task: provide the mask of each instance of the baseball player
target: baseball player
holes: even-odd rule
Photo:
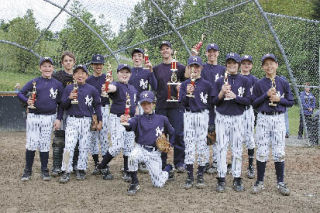
[[[188,69],[191,70],[190,78],[181,84],[180,95],[180,100],[185,107],[184,120],[184,130],[185,152],[185,161],[187,172],[187,178],[184,187],[186,189],[190,189],[193,185],[194,180],[193,173],[193,166],[194,165],[196,153],[198,158],[198,167],[196,188],[201,188],[205,187],[205,183],[203,177],[205,166],[209,159],[209,154],[206,135],[208,131],[209,115],[209,108],[211,101],[212,88],[210,83],[202,78],[201,79],[202,59],[198,56],[191,56],[188,60]]]
[[[60,121],[62,118],[62,109],[60,106],[57,114],[57,105],[60,104],[63,87],[61,83],[52,77],[52,75],[54,68],[52,59],[48,57],[44,57],[40,59],[40,66],[41,76],[30,81],[26,84],[18,94],[18,98],[25,103],[27,103],[29,111],[28,111],[26,123],[26,164],[23,175],[21,179],[23,181],[27,181],[31,179],[32,171],[32,167],[36,150],[38,149],[40,153],[41,169],[42,180],[49,181],[50,179],[49,171],[47,167],[50,149],[52,129],[60,129]],[[32,97],[28,98],[28,92],[32,92]]]
[[[253,179],[255,177],[255,173],[253,164],[254,158],[254,150],[255,146],[254,137],[254,122],[255,118],[253,109],[251,105],[245,107],[244,116],[244,143],[246,144],[248,155],[248,163],[247,176],[249,179]],[[251,71],[253,67],[253,63],[252,56],[248,55],[244,55],[241,59],[241,74],[242,76],[247,78],[249,82],[250,86],[250,95],[252,98],[252,92],[254,84],[258,81],[258,78],[257,78],[251,74]]]
[[[72,162],[75,146],[79,140],[79,158],[77,162],[77,171],[76,176],[77,180],[84,180],[85,178],[87,166],[88,153],[91,142],[91,133],[90,128],[93,114],[96,113],[98,121],[97,129],[101,130],[102,126],[101,103],[99,93],[96,88],[86,83],[88,76],[88,71],[85,65],[77,65],[73,71],[73,77],[77,84],[75,85],[68,85],[63,92],[62,101],[62,106],[66,109],[68,117],[67,118],[67,124],[65,132],[65,136],[66,138],[62,166],[63,175],[60,179],[60,183],[67,183],[70,179],[70,174],[73,170]],[[78,103],[74,103],[76,99]]]
[[[122,122],[129,121],[129,126],[125,127],[127,131],[134,131],[137,137],[135,146],[129,156],[129,161],[128,170],[131,177],[131,183],[128,189],[128,195],[134,195],[140,188],[140,187],[137,175],[138,165],[139,162],[144,162],[151,177],[152,184],[156,187],[163,187],[168,179],[173,179],[172,165],[167,165],[162,172],[162,165],[161,154],[156,145],[157,138],[164,134],[169,134],[170,141],[171,145],[174,141],[174,130],[169,122],[167,117],[155,114],[153,111],[155,100],[153,92],[149,91],[143,91],[140,95],[139,101],[144,112],[142,115],[138,115],[128,121],[127,116],[122,115],[121,118]]]
[[[130,181],[131,178],[128,173],[128,157],[134,145],[135,136],[133,131],[127,132],[126,133],[125,128],[120,122],[120,116],[124,114],[129,112],[130,117],[134,117],[136,110],[136,97],[137,91],[132,85],[128,84],[130,78],[131,72],[131,68],[126,64],[120,64],[117,69],[118,82],[114,82],[109,85],[108,91],[109,95],[112,100],[112,104],[110,110],[109,125],[111,136],[111,145],[103,159],[97,168],[102,170],[103,179],[108,180],[114,179],[108,167],[109,162],[120,153],[121,150],[123,150],[124,165],[123,179],[126,181]]]
[[[271,141],[272,153],[274,161],[277,179],[277,187],[280,193],[286,196],[290,194],[290,191],[284,182],[284,175],[285,143],[285,136],[286,132],[285,128],[284,113],[286,111],[286,107],[290,107],[293,105],[294,101],[288,82],[282,78],[276,75],[278,64],[276,57],[272,54],[267,54],[262,57],[262,68],[267,76],[256,82],[253,89],[253,107],[257,109],[258,114],[256,130],[257,138],[257,152],[256,156],[257,172],[257,180],[253,187],[252,193],[259,193],[265,188],[263,183],[266,164],[269,154],[269,144]]]
[[[101,98],[101,102],[102,124],[102,129],[99,131],[92,131],[91,135],[92,135],[90,151],[95,164],[95,168],[92,174],[95,175],[100,174],[100,170],[97,167],[99,160],[99,144],[100,147],[102,158],[106,153],[108,149],[108,124],[110,108],[110,102],[108,97],[101,97],[102,88],[105,84],[106,79],[106,75],[102,73],[104,66],[105,61],[103,55],[99,54],[92,55],[91,65],[93,69],[93,75],[89,76],[86,82],[91,85],[95,87],[98,91]]]
[[[219,51],[219,47],[216,43],[212,43],[207,45],[206,50],[207,63],[203,64],[203,69],[201,73],[201,77],[206,80],[210,82],[212,86],[213,89],[215,84],[215,83],[220,77],[224,76],[225,70],[225,66],[219,65],[218,62]],[[211,142],[213,143],[212,148],[212,166],[210,166],[209,162],[206,166],[205,171],[206,172],[210,174],[216,173],[217,169],[217,145],[215,142]],[[215,126],[214,122],[215,118],[215,111],[214,107],[210,107],[209,112],[209,125],[208,132],[214,132],[215,130]],[[208,152],[210,152],[210,150],[208,147]]]
[[[66,117],[67,117],[66,113],[64,113],[63,118],[63,122],[61,123],[61,127],[59,130],[55,130],[54,132],[54,136],[52,145],[53,153],[53,165],[51,175],[53,176],[57,176],[61,173],[62,159],[63,151],[65,144],[65,137]],[[53,77],[62,83],[64,88],[68,85],[72,84],[73,80],[73,67],[75,64],[76,59],[73,53],[67,51],[62,53],[61,60],[61,64],[63,68],[63,70],[58,71],[53,74]],[[78,143],[77,145],[74,154],[73,166],[76,167],[76,163],[78,159],[79,150],[78,149]]]
[[[172,56],[173,52],[171,43],[168,41],[163,41],[160,46],[160,51],[162,58],[162,63],[152,68],[156,78],[158,86],[157,85],[156,96],[157,100],[156,105],[156,113],[166,116],[169,120],[175,131],[174,154],[174,165],[178,172],[185,172],[185,168],[184,159],[185,155],[184,152],[183,129],[183,117],[184,109],[180,102],[167,102],[168,94],[168,88],[167,84],[170,80],[172,73],[170,69],[171,63],[173,59]],[[183,82],[185,79],[184,74],[185,70],[185,66],[177,62],[177,77],[178,81]],[[167,154],[162,152],[162,165],[164,169],[167,161]],[[172,93],[175,96],[177,96],[177,91],[174,87]]]
[[[216,106],[216,115],[215,122],[217,133],[217,148],[218,178],[218,183],[216,188],[217,192],[225,192],[225,178],[227,171],[227,164],[226,162],[228,145],[230,144],[232,153],[232,174],[234,178],[233,183],[233,189],[239,192],[244,190],[241,177],[242,158],[243,126],[243,114],[246,106],[250,105],[250,87],[248,79],[237,73],[240,67],[240,56],[236,53],[229,53],[226,57],[226,71],[228,72],[228,76],[219,78],[215,85],[213,98],[213,102]]]
[[[139,94],[143,91],[149,90],[151,85],[151,88],[154,92],[157,88],[157,81],[155,78],[150,60],[145,60],[144,53],[144,51],[140,48],[136,48],[132,51],[131,56],[132,54],[133,67],[131,71],[132,73],[129,82],[129,84],[133,85],[137,91],[137,97],[139,97]],[[139,170],[143,172],[148,172],[144,163],[139,163]],[[143,114],[143,111],[140,105],[138,103],[139,114]],[[146,65],[147,69],[143,68],[143,60],[145,64]]]

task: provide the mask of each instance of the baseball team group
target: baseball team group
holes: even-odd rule
[[[280,194],[287,196],[291,193],[284,180],[285,162],[285,139],[286,131],[284,114],[287,108],[293,106],[294,100],[287,79],[277,75],[278,61],[274,54],[265,54],[261,59],[261,70],[265,72],[265,77],[259,79],[252,75],[253,61],[252,56],[248,55],[241,56],[233,52],[227,54],[224,66],[218,64],[219,48],[216,43],[207,44],[205,53],[207,60],[205,64],[198,55],[199,47],[195,47],[185,66],[178,62],[171,43],[163,40],[159,46],[162,63],[153,67],[146,51],[137,47],[131,52],[133,67],[126,64],[119,64],[116,71],[117,81],[113,80],[111,66],[100,53],[93,55],[90,64],[93,72],[90,76],[86,65],[76,65],[76,58],[72,52],[64,52],[61,57],[62,70],[55,72],[53,60],[49,57],[42,57],[39,64],[41,76],[29,81],[18,93],[19,99],[27,105],[25,166],[21,181],[30,181],[32,174],[32,167],[36,150],[39,150],[41,165],[41,178],[48,182],[52,176],[59,176],[59,183],[66,183],[70,181],[70,173],[75,172],[77,180],[85,180],[88,167],[88,154],[92,156],[95,166],[92,170],[92,175],[101,175],[104,180],[114,179],[109,167],[110,162],[122,151],[123,157],[123,180],[129,182],[128,195],[135,195],[140,188],[137,171],[148,172],[155,187],[163,187],[167,181],[174,180],[174,172],[186,173],[185,189],[206,187],[204,173],[216,174],[217,178],[216,192],[226,192],[226,173],[231,173],[233,177],[232,188],[239,193],[245,190],[242,180],[242,165],[243,147],[247,148],[248,158],[247,178],[257,178],[250,192],[257,194],[264,190],[264,176],[271,146],[277,181],[276,186]],[[173,149],[173,165],[167,162],[167,151],[162,151],[157,144],[159,138],[164,138]],[[49,174],[48,163],[52,131],[54,135],[52,144],[53,168]],[[231,151],[231,156],[227,158],[229,146]],[[194,173],[195,160],[197,168]]]

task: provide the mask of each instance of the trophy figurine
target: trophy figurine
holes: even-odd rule
[[[130,96],[127,92],[126,95],[126,100],[125,111],[124,115],[127,117],[129,116],[130,112],[131,103],[130,100]],[[129,123],[127,122],[122,122],[120,123],[124,126],[129,126]]]
[[[229,72],[225,71],[224,82],[225,85],[229,85],[228,80],[228,73]],[[234,98],[225,97],[224,100],[231,100]]]
[[[101,96],[104,97],[109,97],[108,93],[107,93],[109,85],[112,81],[112,68],[110,63],[109,62],[108,60],[107,63],[107,67],[106,78],[104,86],[105,86],[105,88],[103,92],[102,90]]]
[[[144,60],[146,64],[149,60],[149,56],[147,52],[149,51],[146,49],[144,49]]]
[[[33,88],[31,93],[30,98],[32,100],[32,104],[27,107],[30,109],[36,109],[36,107],[34,106],[36,99],[36,92],[37,94],[36,87],[36,82],[34,81],[31,83],[33,84]]]
[[[177,91],[177,97],[176,97],[172,95],[171,86],[177,86],[181,84],[178,80],[177,75],[177,71],[178,71],[177,67],[177,63],[176,56],[177,51],[174,51],[174,57],[172,61],[171,62],[171,72],[172,72],[170,81],[167,83],[168,89],[168,93],[167,102],[178,102],[179,100],[179,91]]]
[[[276,88],[276,86],[275,77],[272,77],[271,80],[271,88],[277,89]],[[269,106],[277,107],[276,106],[278,105],[272,101],[270,101]]]
[[[74,92],[77,94],[77,97],[72,100],[71,99],[71,104],[78,104],[78,98],[77,100],[78,94],[78,85],[76,80],[74,80],[73,83],[74,84],[73,91]]]
[[[203,44],[203,41],[205,37],[205,34],[202,34],[201,39],[197,44],[192,47],[191,52],[193,56],[195,56],[199,55],[199,52]]]
[[[196,80],[194,71],[194,67],[192,67],[190,75],[190,83],[195,89],[195,82]],[[194,92],[191,92],[189,93],[185,96],[192,98],[194,98],[195,97],[193,93]]]

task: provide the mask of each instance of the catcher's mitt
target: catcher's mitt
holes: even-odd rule
[[[168,153],[170,149],[170,144],[167,139],[165,134],[163,134],[157,138],[156,142],[156,146],[159,151],[163,152]]]
[[[95,114],[93,115],[92,116],[92,120],[90,130],[92,131],[96,131],[97,129],[98,122],[97,115]]]

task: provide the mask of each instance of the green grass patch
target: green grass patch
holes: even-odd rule
[[[0,91],[14,91],[14,86],[15,88],[16,83],[20,83],[21,87],[21,88],[29,81],[34,78],[38,76],[40,76],[40,71],[37,75],[37,73],[26,73],[28,74],[13,72],[9,72],[1,71],[0,74]]]
[[[298,105],[294,105],[294,106],[288,109],[289,123],[290,136],[291,135],[298,135],[299,124],[300,120],[300,109]]]

